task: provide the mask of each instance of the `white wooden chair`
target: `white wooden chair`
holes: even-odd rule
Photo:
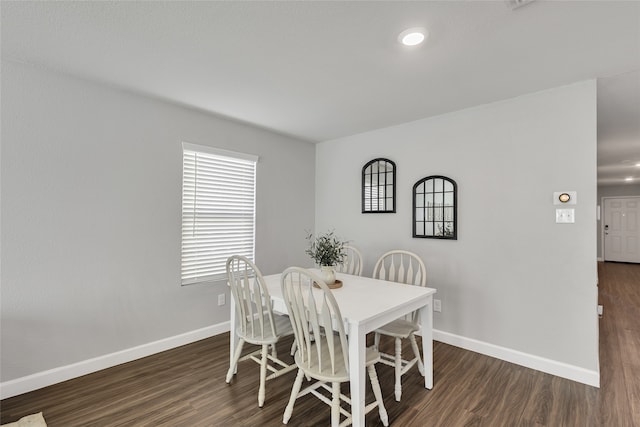
[[[361,276],[363,271],[363,257],[360,251],[356,248],[352,246],[344,245],[344,250],[346,254],[342,264],[335,265],[335,270],[342,273]],[[290,353],[292,356],[295,354],[296,346],[295,340],[292,345]]]
[[[380,353],[382,363],[395,368],[395,400],[400,402],[402,393],[401,378],[413,365],[417,364],[420,374],[424,376],[424,368],[414,334],[421,329],[418,323],[418,312],[416,311],[409,316],[392,321],[375,331],[375,348],[378,349],[381,334],[395,338],[395,354],[391,355],[384,353]],[[374,268],[373,277],[380,279],[426,287],[426,268],[424,262],[414,253],[401,250],[393,250],[382,255],[378,260]],[[402,359],[402,339],[409,339],[414,353],[414,358],[410,360]]]
[[[298,373],[283,418],[283,423],[287,424],[291,417],[296,399],[310,393],[331,407],[331,427],[351,425],[351,413],[342,407],[341,400],[350,405],[350,399],[340,393],[340,384],[349,381],[348,343],[339,307],[333,296],[332,292],[318,276],[307,270],[292,266],[283,273],[281,281],[283,295],[290,317],[298,347],[295,356],[295,362],[298,367]],[[379,353],[371,347],[366,352],[366,364],[376,402],[365,406],[365,414],[377,406],[382,423],[388,426],[388,419],[374,365],[379,359]],[[318,381],[300,391],[304,377]],[[323,388],[331,393],[331,401],[317,390]],[[318,285],[320,289],[314,289],[314,282]],[[341,415],[346,417],[341,423]]]
[[[347,255],[344,259],[343,263],[336,266],[336,271],[347,274],[356,275],[361,276],[363,269],[363,258],[361,252],[356,248],[345,244],[344,249]]]
[[[361,253],[358,249],[352,246],[344,245],[344,250],[346,254],[342,264],[338,264],[335,268],[337,272],[348,274],[361,276],[363,271],[363,257]],[[294,356],[296,348],[296,343],[294,339],[291,349],[291,355]]]
[[[280,337],[293,334],[291,323],[287,316],[273,315],[271,300],[262,275],[257,267],[248,258],[241,256],[233,256],[228,258],[226,266],[230,288],[235,303],[238,326],[237,332],[239,339],[232,362],[226,376],[226,382],[230,383],[240,361],[250,359],[260,364],[260,382],[258,394],[258,403],[261,408],[265,400],[265,381],[275,378],[295,369],[295,364],[289,365],[278,359],[275,347]],[[241,358],[240,357],[245,342],[261,346],[261,348]],[[269,346],[272,346],[272,354],[268,354]],[[267,369],[272,373],[267,376]]]

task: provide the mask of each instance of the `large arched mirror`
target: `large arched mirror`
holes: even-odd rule
[[[362,213],[396,213],[396,207],[395,202],[396,196],[396,166],[394,162],[390,160],[382,158],[377,158],[366,163],[362,169]]]
[[[457,186],[455,180],[442,176],[428,176],[416,182],[413,188],[413,237],[426,238],[448,239],[457,240]]]

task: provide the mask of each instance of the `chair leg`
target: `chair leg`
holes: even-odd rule
[[[285,409],[283,420],[283,424],[287,424],[292,414],[295,401],[300,391],[301,386],[304,378],[304,374],[302,370],[298,368],[298,371],[291,393],[289,401]]]
[[[410,340],[413,351],[417,360],[417,363],[420,374],[424,377],[425,376],[425,372],[423,363],[421,358],[419,349],[414,334],[411,334],[409,338]]]
[[[295,355],[295,352],[297,348],[297,343],[295,339],[294,339],[292,344],[291,346],[290,355],[293,356]]]
[[[273,345],[272,343],[272,356],[273,358],[277,359],[277,350],[275,342]]]
[[[332,393],[331,416],[331,427],[338,427],[340,424],[340,382],[332,382]]]
[[[377,351],[379,351],[380,335],[379,333],[375,333],[374,340],[374,349]]]
[[[263,406],[265,398],[266,379],[267,361],[268,349],[269,345],[263,343],[261,351],[260,376],[260,381],[258,397],[258,401],[259,407]]]
[[[241,354],[244,342],[244,340],[240,339],[236,348],[234,359],[230,365],[230,367],[227,373],[226,380],[227,383],[230,383],[235,371],[236,371],[236,367]]]
[[[401,338],[395,338],[395,384],[395,398],[398,403],[401,399],[402,389],[401,391],[402,359],[402,347]]]
[[[385,427],[388,426],[388,415],[383,401],[382,394],[380,386],[374,364],[368,365],[368,371],[372,388],[378,407],[379,415],[382,422]]]

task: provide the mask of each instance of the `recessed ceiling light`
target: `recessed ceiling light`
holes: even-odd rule
[[[410,28],[400,33],[398,39],[403,45],[408,46],[414,46],[419,44],[423,42],[426,38],[428,34],[425,28],[415,27],[417,28]]]
[[[627,177],[626,176],[625,181],[633,181],[633,177]]]
[[[635,164],[636,167],[640,167],[640,162],[639,162]]]

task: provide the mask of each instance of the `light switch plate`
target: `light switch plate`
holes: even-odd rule
[[[556,223],[575,223],[575,209],[556,209]]]

